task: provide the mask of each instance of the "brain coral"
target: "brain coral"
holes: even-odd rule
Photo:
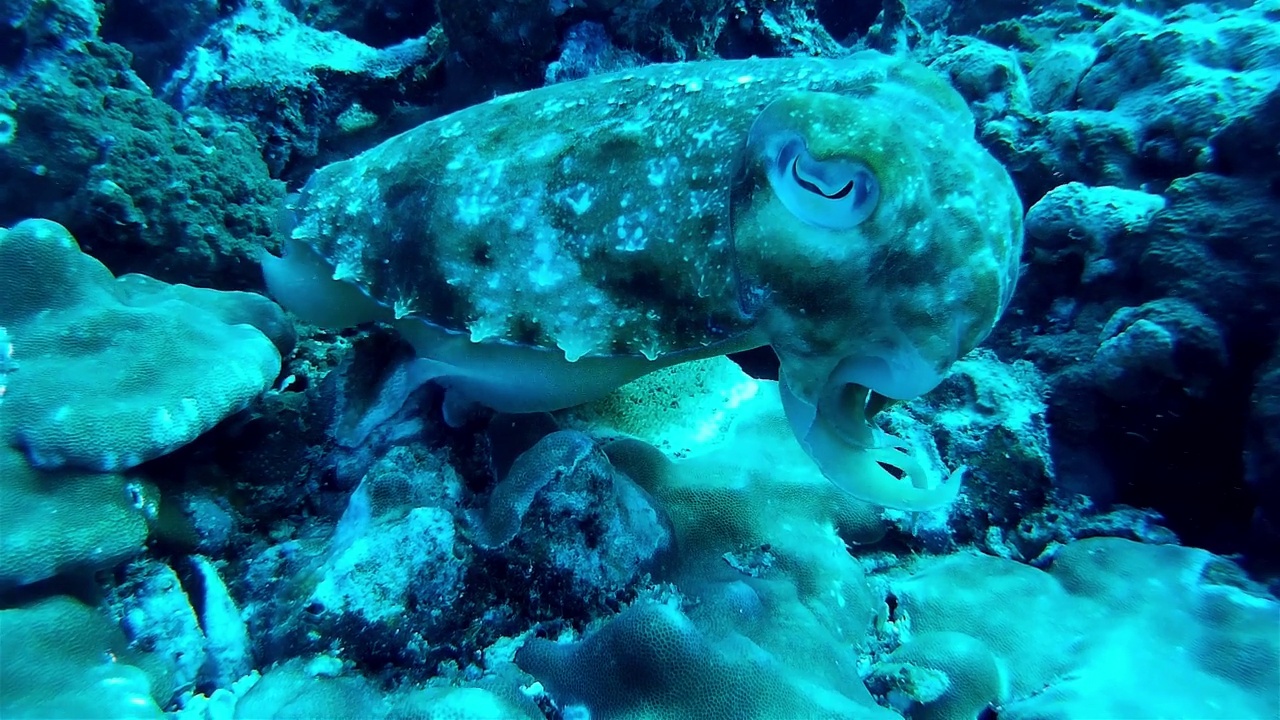
[[[269,388],[280,370],[282,353],[293,343],[293,332],[279,308],[260,295],[168,285],[138,274],[116,278],[101,264],[83,253],[64,227],[49,221],[29,220],[0,235],[0,285],[7,290],[0,300],[0,326],[6,327],[13,349],[0,432],[5,442],[22,450],[31,464],[45,469],[66,467],[109,472],[124,470],[183,446]]]
[[[683,718],[689,720],[724,718],[845,718],[851,720],[887,720],[897,716],[873,703],[854,675],[845,695],[809,679],[806,673],[735,634],[717,637],[704,633],[672,601],[641,600],[579,643],[564,644],[542,639],[531,640],[515,655],[518,666],[537,677],[563,705],[585,707],[593,718]]]
[[[0,589],[9,589],[73,571],[106,569],[141,550],[157,512],[157,495],[146,483],[117,474],[180,447],[250,402],[274,381],[294,334],[279,308],[259,295],[169,285],[137,274],[115,278],[97,261],[81,253],[74,238],[60,225],[45,220],[28,220],[0,235],[0,424]]]
[[[970,718],[988,704],[1001,705],[1000,718],[1273,718],[1280,709],[1274,685],[1280,669],[1280,647],[1275,630],[1280,611],[1275,599],[1251,588],[1238,567],[1203,550],[1171,545],[1149,545],[1117,538],[1091,538],[1063,546],[1047,572],[999,558],[961,555],[928,562],[912,577],[890,584],[899,628],[908,627],[907,641],[871,674],[919,701],[911,716],[931,718]],[[918,682],[931,673],[939,683]]]

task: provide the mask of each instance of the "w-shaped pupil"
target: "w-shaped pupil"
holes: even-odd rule
[[[800,174],[798,168],[798,157],[791,162],[791,173],[795,181],[804,189],[828,199],[837,200],[847,197],[854,187],[854,181],[849,181],[840,189],[834,193],[829,194],[824,191],[814,183],[803,178]]]

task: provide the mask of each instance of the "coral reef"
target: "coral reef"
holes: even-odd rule
[[[925,562],[908,576],[886,581],[895,608],[881,630],[902,643],[871,669],[873,683],[911,708],[912,717],[972,717],[989,705],[999,705],[1001,717],[1150,717],[1167,714],[1201,717],[1266,717],[1277,712],[1271,670],[1280,660],[1271,630],[1277,610],[1276,601],[1243,578],[1236,567],[1204,551],[1176,546],[1140,544],[1110,537],[1076,541],[1061,548],[1046,571],[987,556],[965,555]]]
[[[5,688],[0,706],[6,717],[70,717],[163,718],[162,705],[168,702],[170,681],[165,671],[148,653],[131,648],[119,628],[89,605],[67,597],[56,596],[34,602],[26,607],[0,610],[0,619],[6,630],[0,637],[0,680]]]
[[[166,281],[240,288],[260,286],[255,254],[269,241],[276,206],[284,189],[270,180],[258,149],[260,141],[240,126],[200,109],[184,117],[156,97],[131,68],[129,55],[122,47],[100,40],[93,3],[31,2],[29,14],[11,22],[29,37],[14,41],[12,63],[0,78],[0,108],[6,127],[0,170],[9,181],[0,184],[0,223],[8,225],[30,217],[43,217],[66,225],[86,249],[116,272],[141,272]],[[48,31],[48,42],[35,35]]]
[[[65,228],[51,222],[34,220],[21,223],[0,235],[0,279],[9,291],[0,303],[0,322],[8,329],[18,367],[5,395],[4,433],[8,444],[21,449],[33,466],[43,469],[75,468],[102,472],[121,472],[182,447],[269,388],[281,369],[281,354],[291,350],[295,334],[278,307],[260,295],[169,285],[141,275],[112,276],[101,264],[81,252]]]
[[[1280,660],[1280,266],[1280,4],[1275,0],[961,0],[476,0],[0,0],[0,380],[0,716],[209,720],[352,717],[451,720],[614,718],[1275,718]]]
[[[206,108],[249,125],[263,147],[262,154],[272,175],[280,176],[292,165],[308,166],[318,156],[320,139],[326,134],[338,136],[362,131],[380,119],[365,106],[373,101],[383,105],[391,87],[411,93],[424,66],[439,56],[429,37],[412,38],[386,48],[372,47],[335,31],[323,31],[304,23],[278,0],[253,0],[213,27],[200,45],[191,50],[163,87],[163,96],[180,109]]]
[[[107,568],[139,551],[157,514],[156,495],[145,480],[120,474],[187,444],[271,387],[295,335],[278,307],[259,295],[169,285],[142,275],[113,276],[99,262],[82,253],[66,229],[50,221],[30,220],[0,232],[0,278],[7,291],[0,303],[0,320],[9,339],[6,350],[11,369],[5,384],[0,429],[0,459],[5,487],[2,522],[5,527],[0,588],[34,583],[68,571]]]

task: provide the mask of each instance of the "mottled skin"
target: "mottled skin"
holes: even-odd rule
[[[358,157],[320,170],[304,189],[295,236],[307,241],[376,297],[447,328],[468,331],[474,340],[499,339],[564,350],[573,360],[584,354],[657,356],[742,334],[753,320],[738,310],[728,210],[732,176],[743,138],[761,107],[775,96],[778,79],[743,81],[754,70],[778,70],[768,63],[652,67],[503,97],[413,129]]]
[[[914,507],[937,505],[938,493],[916,502],[869,490],[837,468],[850,453],[903,467],[921,492],[937,488],[910,459],[892,462],[892,441],[867,422],[886,398],[907,399],[933,388],[951,363],[982,341],[1010,298],[1020,253],[1022,209],[1008,175],[974,140],[973,120],[961,98],[942,79],[911,61],[866,52],[844,60],[776,59],[657,65],[502,97],[419,126],[361,155],[318,170],[296,201],[288,258],[266,262],[268,281],[281,301],[305,317],[332,325],[379,319],[394,322],[431,362],[423,372],[471,399],[502,410],[553,409],[589,399],[647,371],[697,357],[771,344],[780,356],[787,410],[800,441],[832,480],[880,503]]]

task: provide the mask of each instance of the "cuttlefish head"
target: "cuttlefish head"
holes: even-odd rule
[[[924,510],[947,504],[957,493],[960,473],[929,472],[909,445],[877,428],[871,417],[893,401],[913,399],[937,387],[950,366],[987,336],[1012,294],[1021,246],[1021,203],[1006,172],[974,139],[972,119],[962,100],[942,81],[916,65],[853,95],[801,91],[778,98],[762,110],[746,137],[733,198],[733,231],[744,310],[759,316],[762,332],[778,355],[784,408],[798,440],[829,479],[864,500],[899,509]]]

